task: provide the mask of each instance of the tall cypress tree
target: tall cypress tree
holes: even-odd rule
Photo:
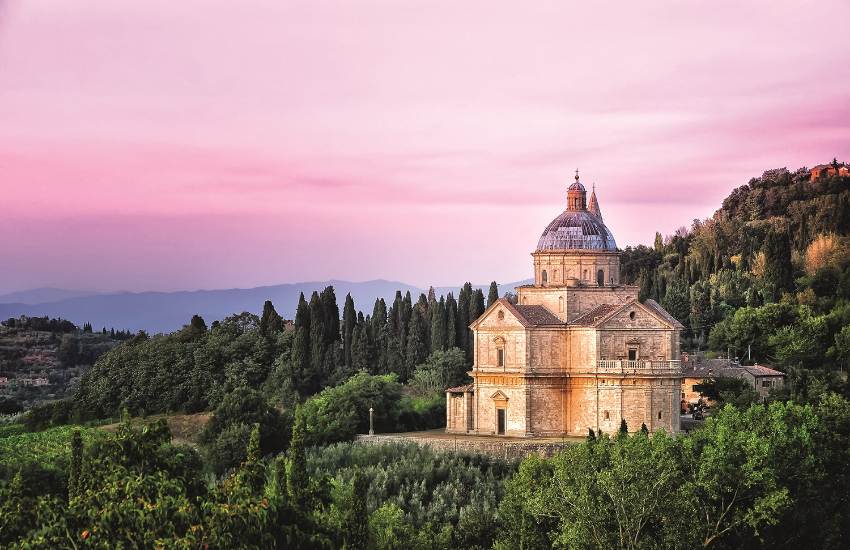
[[[322,292],[320,296],[324,326],[324,336],[326,344],[340,341],[340,316],[333,286],[328,286]]]
[[[306,422],[300,404],[296,406],[287,464],[287,491],[291,501],[295,507],[305,513],[309,478],[307,473],[306,454]]]
[[[764,278],[768,299],[777,300],[782,292],[791,290],[793,285],[793,265],[791,259],[790,237],[787,230],[772,228],[767,233],[764,246],[765,262]]]
[[[457,321],[458,305],[452,293],[449,293],[446,299],[446,336],[445,340],[447,349],[459,347],[457,337],[458,332],[457,327]]]
[[[499,295],[498,286],[496,281],[492,281],[489,288],[488,297],[486,307],[490,308],[489,307],[499,299]]]
[[[268,338],[283,330],[283,324],[281,316],[276,311],[271,300],[266,300],[264,305],[259,327],[260,334]]]
[[[69,501],[79,495],[82,489],[82,480],[83,444],[80,429],[75,429],[72,434],[71,447],[71,455],[69,471],[68,486],[68,493]]]
[[[310,312],[308,303],[305,299],[303,292],[301,292],[299,298],[294,323],[295,327],[300,327],[305,326],[309,328]]]
[[[423,317],[418,311],[414,311],[410,321],[409,331],[406,344],[405,363],[405,368],[402,381],[406,381],[411,376],[415,369],[415,367],[423,362],[427,356],[425,324]]]
[[[354,302],[349,292],[346,296],[343,314],[343,332],[344,354],[344,359],[345,365],[352,366],[352,344],[353,332],[357,323],[357,316],[355,310]]]
[[[293,342],[290,361],[291,365],[290,370],[290,378],[294,387],[301,397],[305,397],[316,392],[318,388],[315,379],[312,369],[312,364],[310,356],[310,334],[309,327],[297,327]]]
[[[468,361],[472,358],[472,353],[469,347],[470,340],[468,327],[470,323],[469,315],[470,313],[470,306],[472,291],[471,284],[467,282],[463,286],[458,297],[457,320],[457,346],[465,352]]]
[[[431,308],[431,352],[446,350],[446,310],[444,298],[441,296],[440,300]]]
[[[367,549],[369,542],[368,530],[369,516],[366,503],[368,489],[368,482],[359,469],[355,470],[352,481],[352,497],[347,509],[343,534],[345,548],[354,550]]]
[[[324,383],[326,378],[326,373],[324,372],[325,362],[325,355],[327,347],[325,338],[324,311],[318,293],[314,292],[310,301],[310,347],[311,377],[317,380],[317,384],[321,387]]]

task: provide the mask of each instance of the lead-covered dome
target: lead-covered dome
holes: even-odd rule
[[[539,240],[536,251],[561,250],[592,250],[617,251],[617,246],[612,234],[599,217],[586,210],[576,210],[568,209],[558,216],[547,226]]]

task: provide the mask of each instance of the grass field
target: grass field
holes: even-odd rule
[[[16,425],[2,427],[4,432],[0,432],[0,466],[14,466],[30,462],[50,463],[70,455],[70,442],[74,430],[80,429],[84,443],[88,443],[98,438],[106,437],[105,433],[97,429],[77,426],[62,426],[39,432],[13,433]]]

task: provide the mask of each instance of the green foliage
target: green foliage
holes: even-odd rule
[[[343,443],[319,449],[311,449],[307,460],[312,477],[327,475],[343,485],[351,484],[358,472],[367,485],[366,508],[370,512],[369,527],[370,536],[375,548],[491,548],[496,529],[497,505],[503,494],[504,481],[515,471],[515,465],[485,456],[437,452],[412,444],[358,445]]]
[[[716,408],[721,408],[728,403],[742,410],[747,408],[758,400],[758,394],[749,382],[741,378],[717,376],[709,380],[705,380],[700,386],[701,390],[699,394],[715,402]]]
[[[258,450],[263,456],[284,450],[289,437],[290,418],[268,404],[263,395],[256,390],[240,388],[225,396],[202,433],[200,439],[208,459],[214,471],[219,474],[240,464],[247,458],[245,452],[252,426],[258,425]]]
[[[419,391],[425,393],[443,392],[447,388],[470,382],[467,372],[468,368],[463,351],[457,348],[453,348],[445,351],[435,351],[424,362],[416,367],[411,384],[415,388]]]
[[[302,409],[306,425],[306,439],[309,445],[316,445],[351,440],[356,433],[367,433],[369,424],[369,407],[374,408],[374,426],[376,431],[381,432],[392,431],[395,427],[395,421],[398,416],[398,403],[401,398],[401,387],[395,375],[372,376],[365,373],[358,373],[340,386],[327,388],[317,395],[307,400]]]

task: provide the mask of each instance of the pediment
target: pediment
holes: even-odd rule
[[[475,321],[469,326],[473,331],[480,328],[493,329],[510,329],[523,328],[526,324],[525,320],[521,317],[511,303],[504,299],[500,299],[495,302]]]
[[[507,401],[508,399],[507,395],[504,394],[501,390],[497,390],[494,394],[492,394],[490,398],[495,401]]]
[[[637,301],[632,301],[623,305],[615,312],[605,319],[599,326],[599,328],[623,328],[670,329],[675,328],[669,320],[653,309]]]

